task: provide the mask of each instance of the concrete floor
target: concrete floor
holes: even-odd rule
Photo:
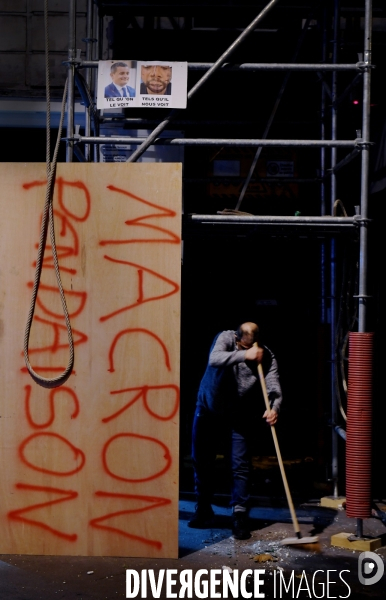
[[[333,534],[341,532],[355,533],[355,520],[347,518],[345,511],[320,507],[317,501],[295,507],[303,535],[318,534],[320,544],[319,553],[295,546],[280,546],[279,542],[286,537],[294,537],[289,511],[285,506],[268,507],[268,502],[263,499],[251,511],[252,537],[247,541],[234,541],[230,531],[230,510],[223,506],[214,506],[216,520],[213,528],[205,530],[195,530],[188,528],[187,523],[194,509],[194,502],[190,500],[180,500],[179,559],[149,559],[106,557],[73,557],[6,555],[0,556],[0,600],[49,600],[53,599],[102,600],[126,597],[125,578],[126,569],[155,569],[192,569],[195,573],[199,569],[238,569],[240,574],[246,569],[265,569],[260,590],[268,598],[340,598],[349,597],[355,599],[386,598],[386,574],[374,585],[362,585],[358,579],[358,558],[360,552],[331,546],[330,541]],[[376,552],[386,562],[386,526],[380,518],[371,518],[364,521],[364,535],[382,537],[384,546]],[[266,562],[258,562],[258,558],[265,554],[272,557]],[[247,586],[253,593],[253,579],[247,578]],[[288,594],[283,586],[279,588],[279,582],[286,582]],[[327,576],[331,582],[328,591],[326,586]],[[167,598],[163,587],[160,598]],[[155,597],[148,592],[147,598]]]

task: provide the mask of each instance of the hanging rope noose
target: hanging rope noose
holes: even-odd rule
[[[44,7],[45,37],[46,77],[46,95],[47,105],[46,128],[46,162],[47,184],[45,202],[43,210],[42,220],[35,274],[30,308],[27,320],[24,339],[24,357],[27,368],[34,381],[43,387],[52,388],[62,385],[68,378],[72,372],[74,361],[74,346],[71,325],[61,279],[56,247],[53,208],[53,199],[57,159],[64,118],[67,94],[68,80],[66,80],[64,89],[58,133],[52,163],[50,161],[51,148],[50,129],[50,86],[49,63],[48,30],[48,1],[45,0]],[[55,273],[67,329],[69,348],[69,360],[66,368],[61,375],[51,379],[42,377],[34,371],[30,363],[28,354],[30,332],[32,324],[40,281],[48,228],[50,232],[50,237]]]

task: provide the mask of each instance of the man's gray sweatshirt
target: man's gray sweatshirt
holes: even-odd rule
[[[257,369],[257,363],[253,361],[245,361],[246,350],[238,350],[236,343],[235,330],[225,330],[215,338],[210,351],[208,365],[201,381],[198,393],[197,407],[203,407],[212,412],[223,414],[231,407],[235,408],[239,407],[241,411],[246,410],[256,406],[264,412],[265,406],[262,395]],[[282,393],[279,378],[277,362],[274,355],[266,346],[262,346],[264,353],[262,363],[267,391],[271,407],[279,412],[282,400]]]

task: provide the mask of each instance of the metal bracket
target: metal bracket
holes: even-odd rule
[[[82,137],[80,134],[76,133],[75,133],[70,137],[62,137],[61,140],[67,142],[72,142],[75,144],[77,144],[81,142],[82,141]]]
[[[366,225],[372,223],[373,220],[368,218],[363,217],[360,215],[354,215],[354,223],[360,225]]]
[[[368,70],[376,68],[375,65],[372,65],[367,63],[363,61],[358,61],[356,64],[357,69],[362,72],[368,71]]]
[[[360,147],[361,151],[364,147],[365,148],[375,145],[375,143],[373,142],[365,142],[361,139],[363,138],[356,138],[354,141],[355,148],[356,147]]]
[[[61,63],[68,66],[73,65],[76,67],[79,67],[83,61],[82,62],[81,53],[81,49],[77,49],[76,52],[76,57],[70,58],[69,57],[67,61],[64,61]]]

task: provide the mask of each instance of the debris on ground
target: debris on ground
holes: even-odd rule
[[[256,562],[266,562],[271,561],[275,562],[279,559],[275,556],[271,554],[267,553],[262,553],[254,556],[253,559]]]

